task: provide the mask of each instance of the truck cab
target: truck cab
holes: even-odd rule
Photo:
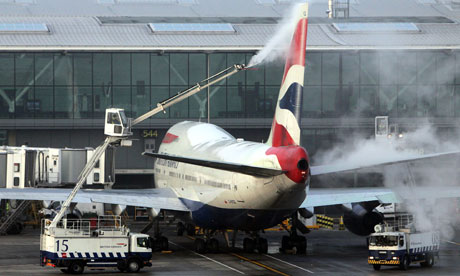
[[[130,252],[135,252],[133,253],[139,255],[137,256],[146,257],[151,256],[152,250],[152,246],[150,242],[150,236],[146,234],[136,233],[131,233],[130,238],[131,239],[130,244]]]

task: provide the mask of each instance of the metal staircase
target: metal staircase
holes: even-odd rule
[[[24,200],[26,201],[21,201],[19,205],[16,209],[14,209],[6,215],[6,219],[1,223],[0,228],[0,235],[5,235],[12,225],[14,225],[22,214],[24,213],[31,203],[31,201],[30,201]]]

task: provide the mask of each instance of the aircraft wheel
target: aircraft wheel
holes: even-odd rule
[[[200,254],[204,254],[206,250],[206,244],[204,240],[200,238],[196,238],[198,239],[195,239],[195,252],[199,253]]]
[[[177,225],[177,236],[183,236],[184,230],[185,232],[185,227],[183,223],[182,222],[178,222]]]
[[[263,238],[259,238],[258,241],[258,245],[257,249],[260,254],[267,254],[268,252],[268,243],[267,239]]]
[[[283,252],[285,252],[287,250],[291,250],[293,246],[292,245],[291,240],[289,236],[283,236],[282,239],[280,251]]]
[[[246,253],[252,253],[254,251],[255,247],[255,243],[253,239],[249,238],[244,238],[243,243],[243,248]]]
[[[209,240],[208,245],[208,249],[209,249],[211,253],[218,253],[219,251],[219,243],[217,239],[213,238]]]
[[[379,264],[373,264],[373,268],[375,271],[379,271],[381,269],[381,265]]]

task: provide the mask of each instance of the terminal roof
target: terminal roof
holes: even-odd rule
[[[0,24],[46,24],[47,32],[8,32],[0,30],[0,50],[180,50],[259,50],[277,29],[276,25],[295,0],[105,0],[0,0]],[[311,50],[337,49],[455,49],[460,48],[460,5],[458,0],[350,0],[350,19],[328,19],[326,13],[328,0],[312,2],[310,9],[310,21],[307,45]],[[189,23],[211,24],[208,28],[213,29],[212,24],[231,24],[235,32],[194,32],[188,35],[183,32],[152,32],[149,23]],[[382,33],[380,23],[412,23],[415,27],[410,31],[389,30]],[[354,31],[341,31],[332,23],[366,23],[365,27],[353,25]],[[393,26],[401,26],[405,24],[393,24]]]

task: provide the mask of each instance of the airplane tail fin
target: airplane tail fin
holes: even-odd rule
[[[269,138],[267,144],[275,147],[293,145],[299,145],[301,133],[300,128],[303,89],[304,81],[305,58],[308,18],[308,4],[306,3],[298,6],[297,21],[295,29],[287,56],[283,78],[276,107],[275,113]]]

